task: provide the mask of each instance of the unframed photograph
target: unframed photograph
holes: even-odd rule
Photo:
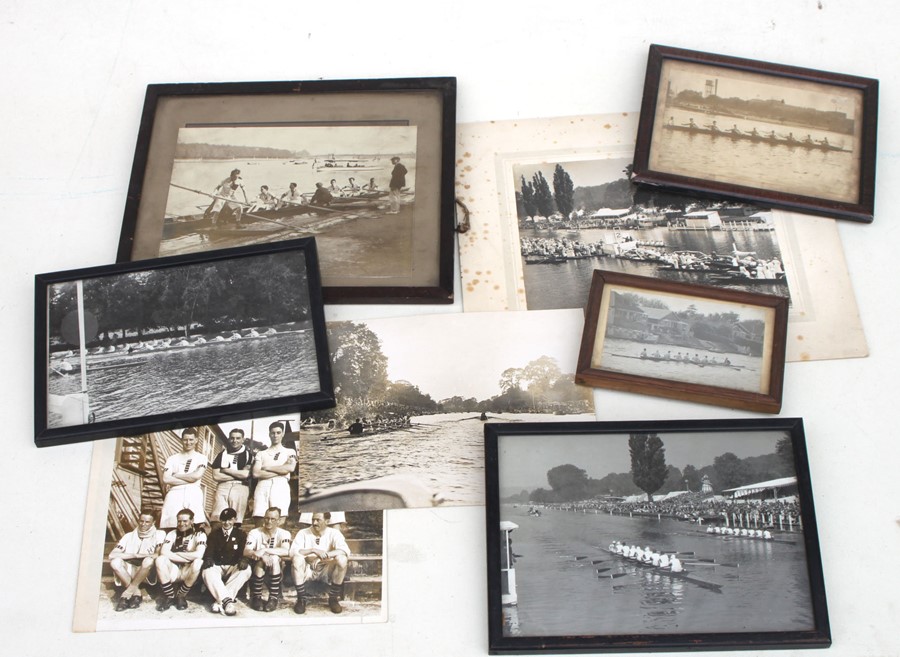
[[[749,291],[790,296],[788,276],[772,213],[752,205],[711,201],[635,187],[632,181],[631,157],[610,156],[512,163],[514,190],[507,190],[510,198],[514,195],[526,301],[528,309],[583,308],[594,269]]]
[[[334,409],[305,414],[299,433],[307,457],[317,464],[299,503],[304,510],[335,503],[342,508],[392,508],[396,506],[479,505],[484,504],[483,426],[495,422],[583,420],[594,419],[592,389],[574,384],[574,370],[583,320],[582,311],[562,310],[530,313],[470,313],[328,323],[337,404]]]
[[[746,647],[828,646],[830,639],[818,543],[800,420],[781,419],[770,421],[694,422],[584,423],[545,429],[534,425],[494,425],[487,428],[487,457],[490,464],[488,509],[491,652],[555,652],[563,647],[599,648]]]
[[[354,512],[333,508],[313,514],[298,510],[297,480],[309,478],[318,465],[302,452],[297,431],[299,415],[207,425],[95,443],[78,587],[75,631],[300,624],[385,622],[386,568],[384,520],[381,510]]]

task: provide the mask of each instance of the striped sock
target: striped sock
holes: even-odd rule
[[[297,595],[298,599],[306,597],[306,588],[305,583],[301,583],[303,584],[296,585],[295,588]]]
[[[175,593],[178,595],[186,596],[188,592],[189,592],[191,587],[190,586],[186,586],[184,582],[182,582],[178,589],[179,590]]]
[[[226,598],[222,600],[222,605],[223,607],[228,604],[230,603],[234,603],[235,601],[233,598],[227,597]]]
[[[264,589],[264,579],[261,577],[257,577],[255,574],[251,576],[250,583],[250,588],[252,597],[261,597]]]
[[[161,588],[164,598],[173,598],[175,594],[174,589],[172,583],[161,583]]]
[[[279,598],[281,597],[283,575],[280,573],[276,574],[271,574],[269,578],[268,587],[270,597]]]

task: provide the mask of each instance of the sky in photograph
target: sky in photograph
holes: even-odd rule
[[[181,127],[178,136],[178,143],[201,143],[218,145],[264,147],[298,151],[304,150],[313,155],[328,156],[332,154],[379,154],[387,156],[404,153],[414,153],[416,149],[416,126],[291,126],[261,127],[257,126],[225,127]]]
[[[391,381],[406,380],[437,401],[454,396],[471,397],[481,400],[500,394],[499,381],[504,369],[522,367],[544,355],[554,358],[563,372],[574,373],[583,326],[583,312],[579,310],[445,314],[366,321],[366,325],[381,339],[383,353],[388,357],[388,376]]]
[[[706,79],[718,80],[717,95],[721,98],[737,97],[746,100],[783,100],[786,104],[801,107],[809,107],[822,111],[833,111],[844,112],[851,120],[856,117],[858,105],[861,99],[860,92],[827,86],[817,83],[789,80],[776,84],[764,82],[770,76],[748,73],[743,75],[739,73],[723,75],[726,71],[720,68],[681,62],[672,65],[668,61],[664,65],[661,91],[665,90],[667,72],[673,93],[676,94],[687,89],[703,93]]]
[[[253,420],[245,420],[219,423],[219,427],[226,437],[232,429],[237,428],[243,429],[245,437],[248,441],[252,436],[255,441],[268,445],[270,442],[268,435],[268,428],[271,423],[275,421],[280,421],[289,420],[292,430],[296,430],[301,419],[299,414],[284,414],[284,415],[261,418],[257,418]]]
[[[524,176],[527,181],[531,182],[534,175],[540,170],[553,190],[553,174],[557,163],[561,165],[570,176],[575,187],[584,187],[600,185],[626,177],[623,170],[632,161],[632,157],[618,158],[576,160],[555,161],[527,164],[514,164],[513,169],[514,182],[517,192],[521,187],[521,177]]]
[[[532,436],[501,436],[499,444],[500,484],[502,492],[548,486],[545,472],[558,465],[571,464],[586,471],[589,477],[599,479],[611,473],[630,473],[630,458],[627,434],[565,435],[547,435]],[[715,457],[730,451],[740,458],[774,453],[777,441],[785,434],[781,431],[763,431],[758,432],[660,433],[666,452],[666,463],[682,469],[689,463],[699,469],[712,464]]]

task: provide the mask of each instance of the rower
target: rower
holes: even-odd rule
[[[768,529],[763,531],[763,538],[766,540],[772,540],[772,535],[771,533]]]
[[[658,566],[659,564],[660,559],[661,555],[657,552],[654,551],[651,556],[651,561],[654,566]]]
[[[670,564],[670,557],[664,553],[660,555],[659,562],[659,567],[664,569],[669,568]]]
[[[674,553],[670,558],[670,570],[673,572],[683,572],[683,567],[682,563]]]

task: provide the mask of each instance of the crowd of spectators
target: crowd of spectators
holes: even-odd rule
[[[650,502],[645,499],[638,501],[627,501],[604,499],[595,499],[550,505],[564,510],[601,512],[616,515],[639,515],[658,516],[708,524],[735,526],[772,527],[788,529],[799,527],[801,523],[799,503],[792,497],[765,500],[755,499],[732,499],[700,493],[686,493],[676,497]]]

